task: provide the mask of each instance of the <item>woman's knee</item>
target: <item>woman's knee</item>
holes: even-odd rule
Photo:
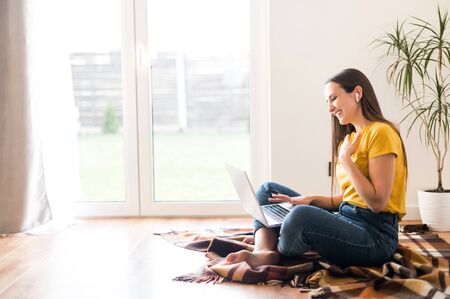
[[[282,226],[285,230],[289,230],[293,229],[295,230],[299,229],[303,229],[307,226],[312,225],[316,222],[319,216],[318,214],[322,213],[321,208],[313,206],[307,205],[299,205],[294,207],[286,217],[284,221]]]
[[[303,234],[304,230],[308,230],[308,226],[313,225],[315,216],[320,208],[306,205],[300,205],[293,208],[291,212],[287,216],[283,222],[280,230],[279,251],[285,255],[294,255],[301,254],[311,249]]]
[[[277,192],[276,187],[278,184],[274,182],[269,181],[264,183],[257,189],[256,193],[256,197],[260,205],[266,205],[272,203],[267,199],[270,198],[272,193]]]

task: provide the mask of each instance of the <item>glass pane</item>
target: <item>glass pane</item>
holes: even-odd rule
[[[72,27],[70,28],[71,44],[69,45],[75,103],[78,109],[79,117],[80,173],[84,197],[83,201],[124,201],[124,172],[122,118],[122,84],[121,61],[121,0],[71,0],[67,2],[72,12],[70,23]]]
[[[148,8],[149,20],[149,39],[151,47],[151,87],[153,128],[154,201],[221,201],[238,200],[224,165],[225,162],[249,170],[250,122],[249,112],[250,100],[249,77],[249,1],[237,0],[149,0]]]

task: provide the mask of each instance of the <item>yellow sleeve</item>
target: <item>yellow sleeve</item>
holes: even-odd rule
[[[373,158],[379,156],[394,153],[397,158],[401,149],[401,142],[398,135],[395,130],[386,124],[380,124],[373,129],[370,134],[368,141],[368,159]]]

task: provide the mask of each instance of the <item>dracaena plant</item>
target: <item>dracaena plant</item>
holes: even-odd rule
[[[403,108],[406,112],[401,122],[408,121],[408,136],[414,127],[418,128],[420,139],[433,153],[436,159],[438,184],[437,188],[427,191],[436,192],[450,192],[450,190],[445,190],[442,183],[442,174],[449,147],[450,131],[450,70],[450,57],[449,20],[448,11],[443,12],[438,6],[437,10],[438,20],[437,25],[433,25],[429,22],[416,17],[411,17],[401,22],[397,22],[392,32],[387,32],[381,37],[374,41],[375,46],[384,48],[385,52],[381,58],[383,61],[388,60],[388,66],[386,72],[388,82],[395,87],[397,97],[401,99]]]

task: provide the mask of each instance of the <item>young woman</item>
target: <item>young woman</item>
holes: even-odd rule
[[[273,182],[264,183],[255,194],[262,205],[278,202],[289,202],[295,206],[285,219],[281,228],[268,228],[258,221],[254,220],[254,234],[255,250],[251,252],[245,250],[230,254],[226,257],[229,263],[245,261],[254,266],[278,263],[280,254],[290,256],[300,255],[310,250],[316,251],[324,258],[339,265],[379,266],[391,258],[397,247],[398,241],[398,222],[405,214],[405,200],[407,169],[406,155],[401,136],[395,126],[384,118],[371,83],[363,73],[355,69],[346,69],[329,79],[325,86],[325,94],[332,119],[332,159],[333,167],[332,191],[335,184],[335,175],[340,187],[341,194],[332,196],[302,195],[287,187]],[[339,208],[338,214],[330,212]]]

